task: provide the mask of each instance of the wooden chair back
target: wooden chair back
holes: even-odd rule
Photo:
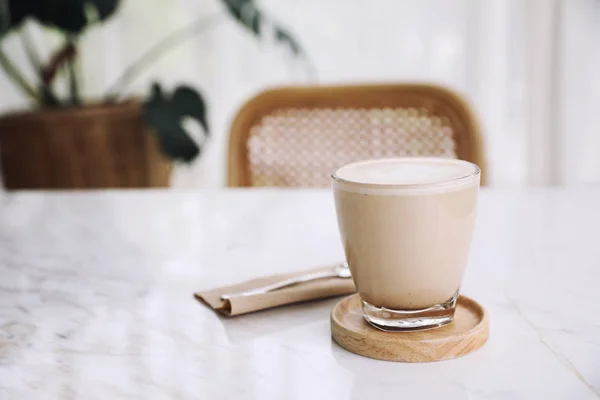
[[[408,156],[427,156],[457,158],[476,163],[482,169],[481,182],[485,185],[486,167],[478,124],[470,108],[462,98],[448,90],[434,85],[412,84],[388,85],[328,86],[279,88],[266,91],[249,100],[239,111],[232,125],[230,136],[228,166],[228,185],[235,187],[329,187],[331,172],[346,163],[363,159]]]

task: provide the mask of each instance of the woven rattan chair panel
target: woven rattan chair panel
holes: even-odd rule
[[[371,86],[284,88],[267,91],[250,100],[239,112],[232,126],[229,148],[229,186],[282,187],[329,187],[330,174],[339,167],[349,162],[373,158],[412,156],[423,156],[457,158],[475,162],[482,168],[482,184],[484,184],[485,164],[477,125],[469,108],[458,96],[448,90],[428,85],[381,85]]]
[[[452,129],[447,118],[432,115],[428,110],[412,108],[378,109],[323,109],[292,108],[276,110],[264,117],[260,123],[251,129],[248,145],[249,162],[253,186],[327,187],[330,183],[329,175],[336,168],[349,162],[363,159],[402,156],[428,156],[456,158],[455,146]]]

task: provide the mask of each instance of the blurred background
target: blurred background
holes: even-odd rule
[[[286,28],[302,46],[306,57],[294,57],[289,47],[279,45],[273,37],[263,33],[258,39],[227,14],[227,3],[220,0],[122,0],[113,14],[103,22],[89,27],[78,37],[77,46],[81,93],[89,100],[99,99],[132,63],[167,36],[203,17],[207,26],[191,38],[171,46],[170,50],[131,80],[123,96],[149,96],[151,82],[160,81],[166,91],[183,84],[198,88],[205,98],[211,134],[201,153],[191,164],[176,164],[170,184],[174,187],[219,187],[225,185],[228,132],[235,114],[246,100],[268,87],[283,85],[427,82],[440,84],[461,93],[474,108],[482,127],[490,185],[516,187],[534,185],[600,185],[600,0],[302,0],[262,0],[255,3],[264,14]],[[27,20],[22,28],[34,43],[41,59],[49,59],[64,40],[64,34]],[[0,73],[0,113],[32,107],[32,103],[5,74]],[[0,45],[25,78],[36,80],[35,70],[28,67],[28,57],[19,34],[7,34]],[[56,82],[58,92],[67,92],[68,78]]]

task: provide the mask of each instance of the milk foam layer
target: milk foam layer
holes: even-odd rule
[[[340,189],[354,192],[370,194],[390,195],[448,192],[477,184],[479,180],[479,168],[474,164],[462,160],[439,158],[406,158],[384,159],[361,161],[345,165],[336,171],[333,176],[334,184]]]

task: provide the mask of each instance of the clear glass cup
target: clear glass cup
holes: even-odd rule
[[[452,321],[469,252],[476,212],[480,178],[480,170],[476,165],[466,161],[440,158],[422,158],[418,157],[361,161],[343,166],[331,175],[339,227],[346,258],[363,305],[363,315],[368,322],[377,328],[388,331],[421,330],[444,326]]]

